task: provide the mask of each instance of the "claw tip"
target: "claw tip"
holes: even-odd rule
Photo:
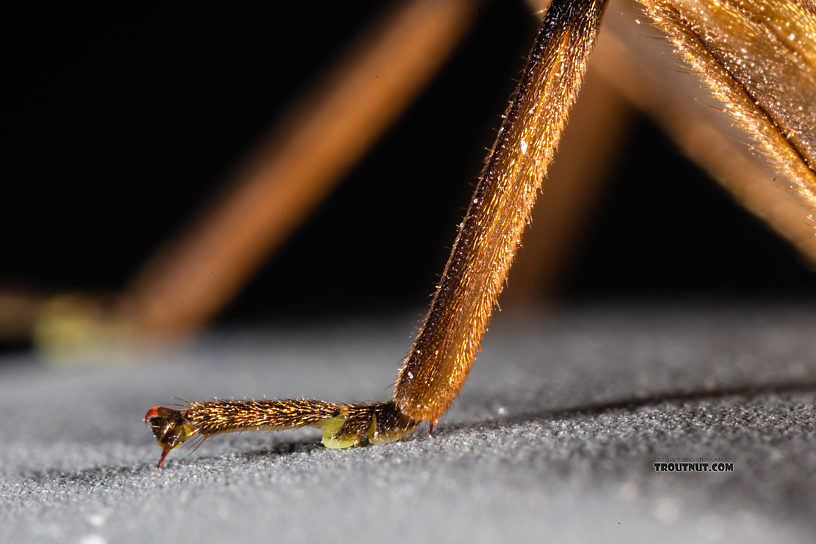
[[[164,446],[159,460],[157,466],[157,468],[161,468],[165,459],[167,455],[173,448],[168,446]]]

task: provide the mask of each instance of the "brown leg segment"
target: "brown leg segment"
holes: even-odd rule
[[[524,74],[475,191],[423,325],[400,373],[393,398],[400,411],[412,420],[436,420],[449,408],[466,379],[508,272],[532,207],[581,84],[588,57],[596,38],[606,0],[554,0],[549,9]]]

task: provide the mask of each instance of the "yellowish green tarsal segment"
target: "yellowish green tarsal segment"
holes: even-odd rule
[[[342,449],[355,446],[359,443],[359,437],[355,436],[349,436],[339,439],[334,438],[344,424],[347,418],[347,413],[342,413],[336,416],[325,420],[316,426],[324,431],[322,439],[323,445],[329,449]]]
[[[363,436],[351,434],[337,438],[338,434],[345,423],[348,417],[346,413],[342,413],[334,417],[326,419],[319,424],[314,426],[324,431],[322,439],[322,444],[329,449],[343,449],[360,445]],[[366,436],[371,440],[375,436],[376,424],[376,416],[372,414],[372,421],[366,432]]]

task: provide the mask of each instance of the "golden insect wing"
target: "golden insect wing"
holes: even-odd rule
[[[809,0],[640,0],[659,28],[665,32],[686,63],[695,71],[724,105],[734,121],[748,134],[757,150],[768,157],[791,181],[811,207],[816,206],[816,49],[816,6]]]

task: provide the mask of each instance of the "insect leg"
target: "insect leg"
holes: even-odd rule
[[[594,44],[606,0],[553,0],[532,51],[523,77],[513,99],[478,183],[424,322],[400,373],[392,399],[402,414],[415,421],[429,420],[432,424],[449,408],[466,379],[517,249],[538,191],[555,151],[583,78],[589,54]]]
[[[550,7],[520,83],[477,186],[428,313],[399,376],[392,401],[369,404],[338,404],[303,399],[264,401],[216,401],[209,403],[192,403],[183,411],[156,406],[145,415],[163,451],[160,464],[168,452],[196,433],[205,437],[224,432],[285,429],[312,425],[324,430],[323,443],[330,448],[343,448],[367,442],[378,443],[396,440],[415,430],[422,421],[429,421],[432,427],[459,393],[479,348],[479,344],[504,283],[539,188],[552,158],[585,72],[587,59],[595,40],[606,0],[554,0]]]

